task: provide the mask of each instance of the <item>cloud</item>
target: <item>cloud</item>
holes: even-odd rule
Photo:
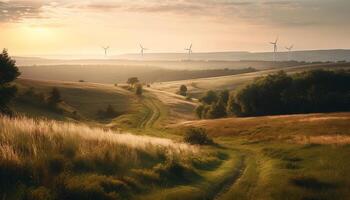
[[[28,1],[0,1],[0,22],[17,22],[23,20],[21,19],[30,18],[41,18],[42,8],[43,5],[41,3]]]
[[[125,0],[88,0],[90,1],[82,0],[73,1],[67,0],[13,0],[0,1],[0,22],[17,22],[27,18],[59,17],[61,9],[65,14],[90,13],[99,13],[107,15],[114,13],[139,13],[149,15],[160,15],[165,14],[170,15],[193,16],[207,19],[211,19],[219,23],[230,23],[240,21],[255,25],[262,25],[288,27],[297,27],[331,25],[344,25],[350,17],[350,12],[347,11],[350,5],[350,0],[336,0],[332,1],[326,0],[146,0],[135,0],[131,1]],[[55,15],[50,15],[50,13],[55,13]]]

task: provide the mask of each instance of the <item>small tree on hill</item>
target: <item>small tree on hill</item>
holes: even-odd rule
[[[137,84],[136,89],[136,95],[141,96],[143,92],[143,88],[141,84]]]
[[[107,116],[105,117],[115,117],[117,114],[113,107],[111,107],[113,106],[109,104],[106,109],[105,115]]]
[[[11,86],[11,82],[15,80],[20,74],[20,73],[16,65],[14,60],[10,58],[6,49],[4,49],[0,55],[0,113],[7,114],[11,114],[11,112],[9,108],[8,109],[8,104],[15,95],[17,91],[16,87],[12,85]]]
[[[138,83],[139,83],[139,79],[136,77],[130,77],[127,81],[128,84],[132,87],[136,86],[134,85]]]
[[[188,90],[186,85],[181,85],[180,87],[179,94],[183,96],[187,96],[187,92]]]
[[[49,106],[53,106],[56,107],[58,103],[60,103],[62,101],[60,91],[59,92],[58,88],[54,87],[54,89],[53,87],[50,93],[50,96],[48,98],[48,102]]]

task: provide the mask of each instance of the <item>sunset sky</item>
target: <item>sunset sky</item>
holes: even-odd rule
[[[79,0],[75,1],[71,0],[0,0],[0,48],[8,48],[11,54],[18,55],[38,56],[47,55],[98,55],[104,52],[101,46],[107,45],[111,46],[110,54],[135,53],[139,51],[138,44],[141,43],[153,52],[182,52],[185,47],[193,43],[193,52],[222,51],[271,51],[273,47],[267,43],[279,36],[281,51],[286,45],[295,44],[297,50],[310,49],[350,49],[350,0],[202,0]]]

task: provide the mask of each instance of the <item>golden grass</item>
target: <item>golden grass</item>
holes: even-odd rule
[[[250,117],[244,118],[229,118],[209,120],[188,121],[174,126],[178,128],[184,128],[193,126],[206,128],[211,136],[246,136],[252,139],[287,140],[300,142],[300,140],[304,140],[304,136],[311,137],[310,140],[317,143],[348,143],[350,132],[350,113],[317,113],[315,114],[283,115],[277,116]]]
[[[341,145],[345,145],[350,144],[350,136],[338,135],[321,135],[319,136],[295,136],[293,139],[295,143],[302,144],[330,144]]]
[[[63,151],[66,145],[72,145],[76,150],[76,154],[83,157],[95,155],[96,156],[105,154],[107,152],[114,154],[124,153],[125,159],[134,159],[136,155],[135,151],[139,150],[154,154],[161,152],[164,154],[174,156],[182,156],[185,154],[192,154],[198,152],[197,148],[183,143],[178,143],[168,139],[159,138],[147,136],[138,136],[127,133],[123,133],[110,130],[106,130],[99,128],[94,128],[79,124],[73,123],[68,123],[46,120],[39,120],[22,117],[14,118],[0,117],[0,159],[10,160],[18,162],[22,159],[26,159],[30,158],[35,159],[38,157],[47,155],[52,151]],[[112,152],[115,150],[120,152]]]

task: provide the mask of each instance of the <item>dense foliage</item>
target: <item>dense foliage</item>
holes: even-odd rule
[[[237,92],[235,95],[231,96],[228,105],[228,110],[233,114],[239,116],[251,116],[268,115],[285,114],[302,113],[325,112],[348,111],[350,110],[350,71],[338,70],[340,71],[332,71],[317,70],[313,71],[304,72],[293,75],[288,75],[282,71],[278,73],[257,79],[252,83]]]
[[[0,52],[0,113],[10,114],[11,112],[9,108],[8,109],[8,104],[15,95],[17,90],[15,86],[11,85],[11,82],[15,80],[20,74],[20,73],[17,67],[16,68],[15,60],[11,59],[11,56],[10,58],[6,49],[5,48],[1,54]]]
[[[218,95],[215,91],[208,91],[200,100],[202,104],[197,107],[195,111],[197,116],[204,119],[207,118],[211,119],[216,118],[221,118],[227,116],[227,114],[226,109],[229,97],[229,91],[227,90],[223,90],[225,91],[221,91]]]
[[[214,91],[209,91],[200,99],[201,103],[195,110],[196,114],[199,118],[206,119],[221,118],[229,115],[242,116],[254,116],[269,115],[326,112],[350,111],[350,71],[341,70],[335,71],[315,70],[313,71],[308,71],[292,75],[288,75],[283,71],[263,77],[258,78],[252,83],[239,90],[231,96],[228,91],[222,91],[218,93]]]

